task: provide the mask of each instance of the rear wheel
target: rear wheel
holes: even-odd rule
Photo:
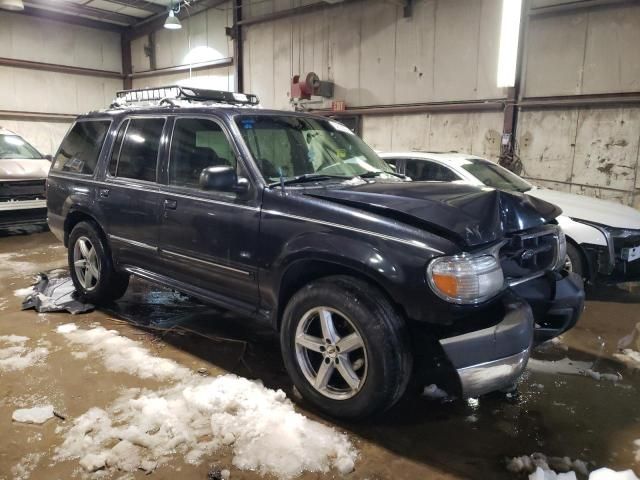
[[[411,370],[411,355],[406,328],[403,320],[378,289],[357,279],[344,276],[336,276],[319,280],[304,287],[292,297],[285,310],[281,334],[281,344],[285,365],[294,383],[304,397],[322,411],[336,417],[357,418],[390,408],[404,394]]]
[[[82,299],[90,303],[99,304],[109,303],[123,296],[128,286],[130,276],[115,271],[108,247],[95,225],[89,222],[80,222],[73,229],[69,238],[68,258],[70,274],[77,292]]]

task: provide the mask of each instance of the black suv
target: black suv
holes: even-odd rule
[[[513,387],[524,370],[532,347],[573,327],[582,311],[585,297],[580,277],[562,270],[566,241],[554,219],[560,212],[557,207],[526,195],[443,182],[414,182],[393,172],[367,145],[341,123],[308,114],[258,109],[255,96],[174,87],[163,89],[121,92],[111,109],[79,116],[59,148],[48,179],[48,219],[51,230],[68,247],[69,268],[79,295],[96,304],[114,301],[123,295],[132,274],[240,313],[269,320],[279,332],[284,363],[296,387],[306,399],[331,415],[358,418],[390,407],[403,395],[412,374],[419,374],[426,363],[452,375],[459,395],[468,397]]]

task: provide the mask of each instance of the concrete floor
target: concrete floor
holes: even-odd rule
[[[640,321],[640,292],[632,289],[600,288],[591,290],[585,312],[578,326],[556,343],[535,354],[542,368],[553,366],[549,361],[567,358],[590,363],[595,371],[621,374],[622,380],[615,382],[580,375],[528,370],[516,396],[491,395],[474,402],[456,401],[444,404],[411,394],[389,413],[362,423],[338,423],[337,428],[347,432],[361,454],[349,479],[497,479],[526,478],[506,472],[506,458],[538,452],[588,461],[591,467],[633,468],[640,473],[640,464],[634,458],[634,440],[640,439],[640,371],[624,366],[613,357],[620,339],[631,333]],[[282,388],[291,399],[295,397],[281,361],[276,338],[267,326],[241,319],[135,279],[126,295],[113,310],[101,310],[73,317],[64,313],[38,314],[33,311],[20,311],[21,299],[14,296],[14,290],[31,285],[33,274],[66,265],[66,251],[49,232],[0,235],[0,335],[19,334],[45,344],[51,353],[44,363],[18,372],[0,372],[0,479],[16,478],[16,464],[27,465],[32,479],[86,477],[75,461],[52,463],[53,448],[61,442],[60,428],[92,406],[105,407],[126,387],[155,386],[159,383],[105,370],[101,363],[73,358],[71,345],[54,332],[55,326],[73,321],[80,325],[99,324],[141,342],[156,355],[169,358],[195,370],[205,367],[211,375],[227,372],[262,380],[267,387]],[[176,478],[205,479],[211,464],[231,469],[231,479],[264,478],[257,474],[232,468],[229,452],[222,452],[196,466],[186,464],[179,458],[153,472],[153,479]],[[66,422],[56,418],[39,427],[11,422],[12,411],[47,400],[66,416]],[[320,419],[300,401],[300,411],[313,418]],[[316,474],[306,474],[299,478],[327,478]],[[144,472],[137,472],[134,478],[143,478]]]

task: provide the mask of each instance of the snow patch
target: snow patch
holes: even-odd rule
[[[57,327],[56,332],[61,334],[73,344],[85,346],[92,352],[102,356],[107,369],[116,372],[124,372],[143,378],[154,378],[158,380],[179,380],[190,374],[190,370],[171,360],[153,356],[146,348],[142,347],[135,341],[119,335],[116,330],[108,330],[103,327],[97,327],[90,329],[80,329],[73,322]]]
[[[13,335],[0,336],[0,345],[4,344],[9,346],[0,349],[0,371],[13,371],[22,370],[35,364],[45,358],[49,352],[48,348],[38,347],[31,349],[25,345],[30,340],[28,337]]]
[[[507,462],[507,470],[514,473],[522,473],[529,474],[529,480],[578,480],[577,473],[590,480],[640,480],[631,470],[617,472],[607,468],[601,468],[589,473],[587,463],[580,460],[572,460],[568,457],[548,457],[540,452],[527,456],[514,457]]]
[[[76,419],[64,434],[64,442],[55,450],[54,461],[77,459],[85,470],[91,472],[103,469],[130,472],[140,469],[151,471],[177,454],[183,456],[187,462],[197,464],[221,448],[230,448],[233,454],[233,464],[240,469],[252,470],[286,479],[295,477],[305,471],[326,473],[333,469],[345,475],[354,469],[357,453],[346,435],[298,413],[282,391],[265,388],[261,383],[229,374],[213,378],[199,376],[170,360],[156,357],[136,342],[101,327],[85,330],[67,323],[56,330],[73,343],[80,344],[101,355],[107,368],[130,373],[145,378],[152,377],[176,381],[174,385],[154,390],[131,389],[125,392],[107,409],[92,408]]]
[[[634,450],[635,457],[635,461],[638,463],[640,463],[640,439],[638,439],[633,442],[634,443],[635,451]]]
[[[448,393],[440,388],[435,384],[432,384],[425,387],[421,395],[432,400],[439,400],[443,401],[448,399],[449,397]]]
[[[35,469],[43,456],[43,453],[30,453],[21,458],[19,463],[11,468],[11,472],[13,476],[13,480],[27,480]]]
[[[614,358],[615,357],[624,363],[628,366],[632,368],[640,368],[640,352],[627,348],[618,353],[614,354]]]
[[[14,411],[12,415],[12,420],[16,422],[36,424],[42,424],[54,416],[54,410],[52,405],[46,405],[44,406],[36,407],[25,409],[19,409]]]
[[[34,293],[35,290],[33,286],[32,286],[24,288],[15,290],[14,292],[14,296],[17,297],[24,298]]]
[[[592,366],[592,362],[574,361],[566,357],[557,361],[548,361],[536,359],[530,359],[528,363],[527,367],[533,371],[541,373],[577,375],[582,375],[585,371],[590,370]]]

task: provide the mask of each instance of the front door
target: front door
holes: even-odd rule
[[[153,270],[152,266],[158,262],[158,228],[160,217],[161,194],[157,180],[158,160],[160,156],[165,118],[157,117],[134,118],[123,121],[118,131],[111,154],[105,180],[98,193],[98,198],[105,216],[108,220],[107,233],[115,261],[120,264],[140,267]]]
[[[214,166],[233,166],[240,177],[244,176],[242,165],[237,161],[239,157],[222,122],[209,117],[180,118],[174,123],[161,209],[160,248],[165,274],[190,285],[215,300],[229,302],[238,309],[254,309],[258,299],[256,256],[256,246],[259,229],[260,211],[257,190],[251,186],[248,193],[241,194],[201,189],[199,181],[203,169]]]

